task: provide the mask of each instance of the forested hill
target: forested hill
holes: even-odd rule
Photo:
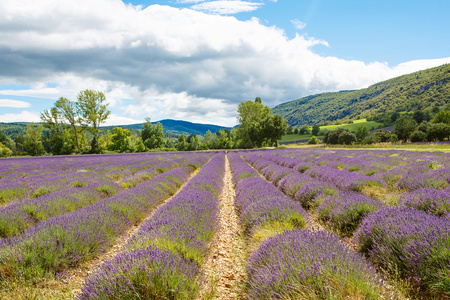
[[[306,97],[281,104],[273,108],[273,113],[283,116],[291,126],[322,124],[328,121],[347,120],[362,118],[381,120],[387,118],[395,112],[413,112],[419,110],[437,111],[439,109],[447,109],[450,104],[450,64],[440,66],[391,79],[360,90],[325,93]]]
[[[176,134],[186,133],[187,135],[192,134],[204,135],[209,129],[213,134],[214,133],[221,129],[231,129],[231,128],[215,125],[209,124],[205,124],[193,123],[185,121],[178,120],[164,119],[166,120],[157,121],[162,124],[164,132],[168,132]],[[10,137],[14,137],[20,135],[25,135],[26,133],[28,123],[24,122],[8,123],[0,123],[0,132]],[[115,127],[119,127],[126,128],[132,131],[138,130],[142,129],[142,123],[138,124],[126,125],[108,126],[104,126],[99,129],[102,131],[111,130]],[[157,123],[156,121],[151,123]]]
[[[166,119],[156,122],[151,122],[154,124],[158,123],[158,122],[162,124],[164,132],[169,132],[177,134],[181,134],[184,133],[188,135],[191,134],[203,135],[209,130],[214,133],[221,129],[230,129],[232,128],[215,125],[195,123],[179,120]],[[120,127],[130,129],[137,129],[139,130],[143,128],[142,123],[138,124],[104,127],[101,129],[111,129],[115,127]]]

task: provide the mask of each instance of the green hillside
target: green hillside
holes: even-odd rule
[[[351,91],[344,91],[314,95],[291,101],[281,104],[273,108],[273,112],[284,117],[291,126],[309,125],[341,122],[346,123],[350,120],[363,119],[382,121],[384,117],[386,119],[395,112],[413,112],[417,110],[426,110],[433,114],[440,109],[447,108],[450,104],[450,63],[441,66],[409,74],[378,83],[364,89]]]

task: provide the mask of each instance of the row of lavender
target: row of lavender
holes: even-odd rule
[[[176,158],[167,154],[140,154],[136,155],[104,155],[100,157],[92,156],[82,157],[78,156],[66,157],[21,158],[2,160],[0,167],[0,205],[7,205],[14,202],[37,198],[44,195],[76,187],[83,187],[94,181],[98,183],[96,189],[107,194],[117,192],[117,188],[134,186],[149,176],[148,169],[154,169],[154,165]]]
[[[303,159],[288,158],[283,151],[272,151],[272,153],[243,153],[246,159],[284,192],[300,202],[302,206],[315,212],[319,220],[342,235],[350,236],[356,231],[353,239],[360,251],[368,256],[380,269],[407,279],[416,287],[423,291],[437,295],[441,294],[450,295],[450,256],[449,215],[450,205],[448,157],[443,154],[425,154],[424,161],[432,159],[440,168],[428,168],[422,175],[410,178],[411,173],[405,173],[399,178],[399,182],[410,182],[409,191],[405,192],[396,188],[396,192],[400,194],[398,204],[392,207],[360,193],[366,187],[387,187],[386,182],[379,178],[372,178],[366,175],[323,164],[305,168],[304,161],[306,156],[311,155],[310,151],[296,152],[303,155]],[[417,156],[406,153],[402,159],[404,168],[410,168],[409,164],[417,164]],[[439,188],[420,188],[427,184]],[[349,164],[354,160],[345,158]],[[407,161],[412,157],[413,161]]]
[[[361,189],[360,185],[352,186],[344,181],[338,181],[342,178],[351,178],[354,185],[356,181],[371,181],[390,190],[413,190],[421,188],[429,188],[444,189],[450,186],[450,153],[432,152],[370,150],[366,151],[356,150],[337,150],[305,149],[303,150],[275,150],[262,153],[258,152],[261,157],[272,160],[284,166],[292,168],[301,172],[306,172],[319,177],[324,175],[324,179],[336,181],[334,183],[342,188]]]
[[[310,221],[307,213],[301,206],[285,195],[262,177],[240,157],[234,153],[230,153],[230,164],[236,189],[236,205],[246,234],[248,247],[251,254],[248,261],[248,270],[247,295],[249,299],[304,299],[353,298],[378,299],[383,292],[380,279],[364,258],[348,248],[345,244],[340,241],[338,236],[321,231],[310,231],[304,229]],[[273,177],[278,178],[282,172]]]
[[[136,235],[125,245],[125,251],[114,258],[102,264],[96,272],[88,278],[79,299],[192,299],[196,297],[202,280],[200,270],[205,260],[212,239],[218,227],[219,204],[219,197],[223,188],[223,179],[225,167],[225,153],[219,153],[190,180],[187,185],[168,202],[159,208],[149,220],[143,223]]]
[[[0,288],[17,281],[28,282],[38,282],[42,278],[47,277],[53,278],[64,271],[91,259],[108,250],[114,243],[118,236],[145,217],[160,203],[174,193],[189,177],[192,172],[202,166],[211,158],[213,154],[186,154],[184,163],[181,167],[178,162],[170,162],[166,167],[165,172],[139,184],[133,188],[126,189],[116,195],[104,198],[91,205],[85,206],[72,212],[49,218],[42,221],[18,234],[0,240]]]
[[[112,196],[123,190],[113,183],[102,179],[97,176],[93,176],[88,179],[92,181],[85,186],[70,188],[51,193],[32,199],[25,199],[21,201],[13,203],[7,206],[0,208],[0,237],[8,237],[19,233],[30,227],[37,225],[38,223],[51,217],[61,216],[86,206],[91,205],[104,198]],[[126,180],[132,180],[138,177],[140,178],[139,183],[150,179],[159,174],[180,166],[189,160],[190,156],[186,156],[173,160],[162,161],[159,159],[155,160],[160,163],[148,169],[138,171]],[[81,180],[76,175],[71,177],[78,182]],[[137,185],[137,181],[136,184],[127,186],[127,189]],[[145,173],[145,177],[141,175]]]

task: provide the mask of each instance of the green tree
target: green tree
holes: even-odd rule
[[[271,145],[276,144],[276,140],[280,139],[282,135],[286,134],[287,128],[287,123],[281,116],[273,115],[272,110],[268,107],[262,104],[258,98],[254,102],[249,100],[244,102],[241,102],[238,108],[239,115],[237,119],[239,126],[236,130],[236,135],[239,142],[239,146],[245,148],[250,148],[261,147],[265,144],[269,144]]]
[[[211,148],[212,138],[213,140],[213,135],[209,129],[205,134],[203,140],[203,148],[206,150]]]
[[[13,151],[0,142],[0,157],[8,157],[12,156],[13,152]]]
[[[65,121],[69,123],[69,126],[72,132],[75,139],[75,144],[79,154],[81,153],[79,137],[79,130],[76,126],[80,124],[79,110],[76,104],[64,97],[60,97],[55,103],[55,107],[58,111],[59,114],[63,117]]]
[[[151,119],[146,117],[146,121],[143,125],[143,129],[141,133],[141,137],[143,142],[145,146],[149,149],[161,148],[165,144],[164,137],[163,127],[161,123],[153,124],[151,123]]]
[[[178,152],[179,151],[187,151],[189,146],[189,143],[188,145],[186,137],[183,132],[183,134],[179,137],[177,147]]]
[[[356,142],[356,137],[354,133],[345,130],[340,133],[338,138],[339,144],[350,145]]]
[[[130,150],[130,141],[126,139],[131,136],[131,132],[127,129],[124,129],[120,127],[114,127],[113,132],[111,140],[111,144],[109,148],[109,150],[110,150],[118,152],[125,152]]]
[[[434,123],[443,123],[449,125],[450,125],[450,111],[442,110],[435,115],[435,116],[432,121]]]
[[[356,135],[356,139],[360,144],[368,135],[369,137],[369,131],[367,127],[365,126],[359,126],[356,130],[355,137]]]
[[[44,148],[42,142],[42,137],[41,137],[43,130],[44,129],[42,125],[35,126],[34,122],[29,124],[28,123],[27,130],[25,141],[25,147],[27,152],[31,155],[35,156],[39,156],[45,154]]]
[[[423,133],[425,132],[419,130],[415,130],[410,136],[411,143],[412,142],[424,142],[426,139],[426,133]]]
[[[81,91],[77,96],[77,103],[79,110],[82,122],[87,126],[92,133],[97,141],[98,141],[99,126],[104,123],[111,113],[107,108],[108,104],[106,103],[106,99],[104,94],[99,91],[88,90]]]
[[[315,124],[312,128],[312,132],[311,130],[312,135],[318,136],[317,135],[319,134],[320,130],[320,126],[316,124],[316,126]]]
[[[446,138],[450,139],[450,126],[444,123],[438,123],[434,124],[431,124],[431,125],[428,130],[427,135],[427,140],[430,141],[442,141]]]
[[[51,152],[56,155],[63,154],[64,140],[64,132],[62,120],[61,113],[55,106],[50,109],[43,111],[40,116],[41,122],[46,129],[48,130],[49,138],[51,145]]]
[[[135,147],[136,152],[145,152],[146,149],[144,144],[143,143],[142,139],[138,139],[140,140],[136,143],[136,147]]]
[[[373,143],[380,143],[391,142],[391,139],[392,135],[390,131],[378,129],[372,136],[371,135]]]
[[[193,151],[195,151],[201,149],[202,145],[200,138],[197,134],[191,134],[187,139],[188,144],[189,142],[188,150]]]
[[[231,149],[232,147],[231,132],[228,130],[222,130],[222,129],[215,133],[216,137],[215,147],[213,148],[220,149]]]
[[[403,115],[396,120],[395,125],[395,133],[401,141],[402,139],[405,143],[408,140],[412,132],[416,129],[417,125],[416,121]]]
[[[307,134],[311,133],[311,131],[309,127],[310,126],[304,126],[300,128],[299,133],[302,134]]]
[[[318,139],[313,135],[309,141],[308,140],[308,144],[319,144],[320,142],[320,140]]]

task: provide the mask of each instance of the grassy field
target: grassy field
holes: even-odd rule
[[[304,135],[298,134],[288,134],[290,135],[285,135],[280,139],[282,140],[278,140],[278,142],[282,142],[295,141],[299,140],[310,139],[312,135],[310,134],[302,134]]]
[[[354,132],[356,131],[358,127],[362,126],[366,127],[370,130],[378,128],[378,127],[383,124],[372,121],[368,121],[365,119],[362,119],[358,120],[354,120],[353,123],[349,124],[337,125],[321,126],[320,129],[323,130],[335,130],[339,128],[347,129]]]
[[[351,124],[335,125],[321,126],[320,129],[323,133],[324,130],[335,130],[338,128],[343,128],[355,132],[358,127],[363,126],[367,127],[370,131],[374,128],[378,128],[378,127],[383,124],[372,121],[368,121],[365,119],[359,119],[361,120],[356,120]],[[310,139],[312,135],[310,134],[287,134],[289,135],[285,135],[277,142],[285,142],[301,140]],[[318,136],[321,137],[321,135]]]
[[[336,149],[363,149],[394,150],[424,151],[437,151],[450,152],[450,144],[436,143],[412,144],[402,144],[382,143],[377,144],[367,145],[313,145],[295,145],[297,144],[289,145],[284,145],[279,148],[313,148]]]

